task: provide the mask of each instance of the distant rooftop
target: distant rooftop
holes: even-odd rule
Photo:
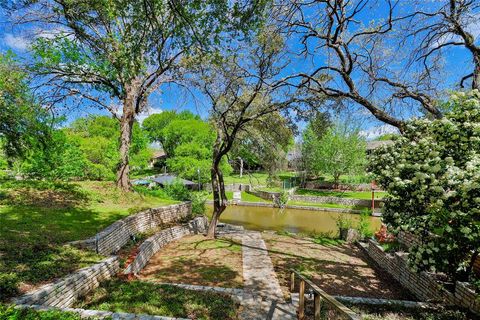
[[[160,174],[162,175],[158,175],[152,179],[151,180],[161,185],[171,184],[172,183],[176,181],[178,181],[184,184],[185,185],[196,185],[196,183],[188,180],[183,179],[171,174]]]
[[[374,150],[382,146],[389,145],[393,144],[394,142],[391,140],[385,140],[383,141],[368,141],[367,144],[366,150],[369,151]]]

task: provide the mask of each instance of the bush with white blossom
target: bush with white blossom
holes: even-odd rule
[[[370,158],[369,171],[374,174],[375,179],[389,194],[385,203],[383,218],[385,223],[395,232],[402,230],[411,232],[422,239],[422,244],[411,248],[409,258],[410,264],[414,269],[445,273],[453,280],[472,280],[472,265],[480,250],[480,92],[476,90],[469,93],[458,93],[453,95],[445,107],[450,111],[440,120],[417,119],[410,121],[405,127],[403,135],[398,137],[393,144],[377,149]]]

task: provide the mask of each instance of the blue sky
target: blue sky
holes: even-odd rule
[[[199,94],[192,95],[192,94],[175,86],[162,86],[159,91],[151,95],[149,102],[151,108],[148,114],[160,112],[162,110],[189,110],[206,118],[208,108],[207,101]],[[25,38],[23,30],[20,27],[12,25],[7,19],[4,13],[0,11],[0,51],[4,52],[11,49],[20,59],[29,59],[29,55],[28,51],[29,41]],[[471,55],[463,48],[456,47],[446,51],[445,58],[445,64],[448,68],[447,79],[444,83],[446,88],[455,88],[454,81],[458,80],[460,75],[466,74],[468,70],[472,70]],[[348,116],[354,119],[358,126],[360,126],[367,136],[371,138],[384,132],[393,131],[389,127],[374,119],[366,110],[361,107],[351,107]],[[288,57],[293,62],[284,70],[284,74],[294,73],[300,70],[307,71],[314,67],[308,61],[292,55]],[[361,17],[367,21],[377,18],[385,14],[385,7],[379,6],[373,6]],[[106,113],[95,109],[81,109],[69,114],[69,120],[89,114],[100,113]],[[298,51],[298,45],[293,41],[289,41],[289,49],[292,51]],[[314,59],[319,61],[326,60],[326,56],[319,55]],[[473,30],[476,36],[479,30]],[[146,115],[141,116],[143,119]],[[304,123],[299,126],[303,127]],[[478,25],[475,29],[479,29]]]

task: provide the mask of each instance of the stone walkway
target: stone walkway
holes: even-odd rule
[[[243,308],[240,318],[246,320],[285,319],[296,319],[295,309],[292,304],[286,303],[284,298],[265,244],[260,233],[253,231],[241,231],[242,243],[243,265],[244,291]]]

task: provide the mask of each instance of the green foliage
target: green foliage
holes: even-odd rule
[[[0,54],[0,144],[7,160],[11,163],[16,159],[23,158],[28,151],[33,148],[39,149],[43,148],[50,138],[50,124],[51,118],[48,113],[37,104],[30,92],[28,86],[26,79],[26,75],[18,66],[11,53]]]
[[[360,234],[363,238],[371,238],[373,235],[373,231],[371,225],[371,213],[369,209],[364,209],[360,215],[360,218],[357,225],[357,228]]]
[[[170,171],[177,173],[180,177],[204,183],[210,181],[210,170],[212,162],[213,145],[215,138],[215,133],[210,125],[188,113],[184,113],[183,117],[193,117],[186,120],[178,119],[174,119],[163,129],[164,149],[169,157],[166,162]],[[224,158],[221,163],[221,167],[224,173],[228,175],[232,172],[231,167]]]
[[[337,227],[340,230],[344,230],[352,228],[354,224],[353,223],[352,219],[341,213],[340,213],[336,219],[335,218]]]
[[[230,158],[236,160],[240,157],[243,161],[246,168],[261,168],[268,172],[270,186],[278,185],[278,172],[287,166],[286,154],[293,145],[293,133],[287,120],[279,113],[275,112],[249,122],[242,131],[238,133],[237,137],[230,152]]]
[[[394,144],[375,151],[370,160],[370,169],[375,176],[375,180],[388,192],[384,208],[383,219],[395,232],[405,230],[413,233],[422,239],[422,244],[411,249],[410,262],[415,269],[445,272],[454,279],[467,279],[471,269],[472,255],[479,251],[480,227],[480,131],[478,125],[480,121],[480,94],[476,90],[469,93],[459,93],[452,96],[449,105],[450,113],[446,113],[443,118],[434,120],[424,119],[413,120],[406,125],[403,136],[396,139]]]
[[[0,304],[0,319],[17,320],[79,320],[81,319],[80,315],[72,312],[65,312],[56,310],[42,311],[37,311],[32,309],[26,308],[21,309],[17,308],[13,305],[4,305]]]
[[[19,163],[20,171],[31,177],[68,180],[113,180],[115,176],[115,171],[119,161],[118,140],[119,124],[117,120],[106,116],[88,116],[90,117],[76,119],[68,128],[51,130],[49,142],[42,148],[32,148],[27,152],[24,160]],[[132,165],[134,169],[142,169],[146,168],[153,152],[148,147],[149,141],[147,134],[136,122],[133,127],[132,144],[129,152]]]
[[[180,201],[189,201],[191,198],[190,192],[187,188],[181,181],[177,180],[173,182],[168,184],[167,183],[164,187],[164,191],[166,195],[167,194],[169,198]]]
[[[206,210],[206,201],[208,197],[208,193],[206,192],[192,192],[190,196],[192,203],[192,213],[194,214],[201,215],[205,214]]]
[[[154,142],[158,142],[162,144],[162,147],[165,143],[165,135],[164,130],[172,121],[177,120],[190,120],[194,119],[196,120],[200,120],[200,117],[188,111],[185,111],[178,113],[175,111],[163,111],[158,114],[154,114],[148,117],[143,121],[142,126],[147,133],[150,141]]]
[[[0,301],[2,301],[9,297],[16,295],[18,292],[17,286],[19,281],[17,275],[14,273],[1,273],[0,271]]]
[[[312,176],[317,176],[321,174],[327,174],[333,176],[334,183],[338,183],[341,176],[347,174],[351,175],[361,173],[364,168],[366,161],[366,142],[360,137],[356,131],[350,132],[345,128],[337,127],[329,129],[320,139],[312,128],[312,124],[309,124],[303,134],[303,140],[302,149],[303,161],[308,174]]]

